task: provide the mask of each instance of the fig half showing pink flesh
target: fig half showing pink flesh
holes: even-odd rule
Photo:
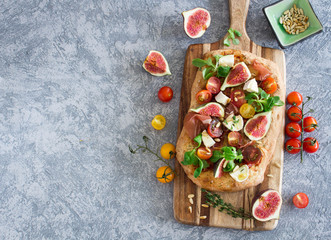
[[[170,72],[168,63],[165,57],[160,52],[153,50],[151,50],[145,60],[143,64],[143,67],[146,71],[155,76],[158,76],[171,75],[171,72]]]
[[[278,219],[282,203],[282,199],[280,194],[279,192],[275,190],[270,189],[264,191],[260,193],[253,199],[252,214],[255,219],[259,221],[268,221],[274,219]]]
[[[211,19],[210,14],[206,9],[200,8],[196,8],[194,9],[182,12],[182,13],[184,20],[184,29],[187,35],[192,38],[198,38],[202,36],[210,25],[210,23]]]

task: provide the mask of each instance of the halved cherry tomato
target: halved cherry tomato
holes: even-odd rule
[[[160,130],[164,128],[166,123],[166,119],[161,115],[156,115],[153,119],[151,123],[151,124],[156,130]]]
[[[309,199],[307,195],[305,193],[301,192],[299,193],[298,193],[294,196],[292,200],[293,200],[293,204],[298,208],[306,208],[309,203]]]
[[[217,138],[221,136],[223,132],[222,129],[222,125],[220,121],[221,120],[219,120],[215,118],[214,118],[208,126],[207,131],[209,135],[213,138]]]
[[[235,131],[231,131],[228,135],[228,144],[231,146],[237,146],[241,144],[242,144],[243,137],[242,136],[239,132]]]
[[[250,145],[246,147],[245,147],[242,152],[244,161],[248,164],[255,164],[259,162],[262,158],[262,153],[260,149],[260,148]]]
[[[301,150],[301,144],[300,140],[296,139],[297,138],[293,138],[288,140],[287,140],[285,144],[285,149],[288,153],[292,154],[296,154],[300,152]]]
[[[163,166],[159,168],[156,173],[156,178],[162,183],[166,183],[171,182],[174,178],[175,177],[174,172],[169,166]]]
[[[163,158],[166,159],[170,159],[174,158],[176,150],[174,145],[170,143],[167,143],[163,145],[162,146],[160,150],[160,153]]]
[[[221,83],[220,79],[219,79],[216,77],[213,76],[209,78],[206,85],[206,89],[210,91],[213,94],[218,94],[220,91]]]
[[[273,94],[277,89],[277,84],[275,80],[271,77],[269,77],[265,79],[261,84],[262,89],[268,94]]]
[[[203,90],[199,91],[196,95],[196,99],[199,104],[202,104],[210,102],[212,98],[212,93],[210,91],[206,90]]]
[[[232,92],[230,96],[231,97],[231,101],[235,106],[239,108],[245,103],[246,103],[245,94],[243,90],[238,89],[233,91]]]
[[[297,138],[301,135],[302,129],[300,125],[298,123],[294,122],[291,122],[287,124],[285,129],[287,136],[291,137],[292,138]]]
[[[243,104],[240,108],[239,111],[242,117],[247,119],[252,118],[255,114],[255,108],[251,105],[247,103]]]
[[[302,118],[302,111],[299,107],[295,106],[293,106],[289,108],[287,112],[287,115],[290,120],[296,122],[300,121]]]
[[[197,150],[197,156],[201,159],[202,159],[206,160],[211,158],[213,154],[213,152],[209,149],[208,149],[205,147],[199,147]]]
[[[170,87],[166,86],[165,86],[161,88],[160,88],[158,92],[158,98],[163,102],[168,102],[172,99],[173,95],[173,91]]]
[[[287,102],[292,105],[298,106],[301,105],[301,104],[303,100],[303,98],[301,94],[297,92],[294,91],[294,92],[289,93],[287,97]]]
[[[315,138],[309,137],[307,138],[305,138],[303,142],[303,150],[307,152],[308,153],[312,153],[316,152],[319,148],[319,144],[317,140]]]
[[[305,117],[303,121],[303,125],[305,133],[306,132],[311,132],[315,130],[316,128],[317,127],[318,127],[316,119],[312,117]]]

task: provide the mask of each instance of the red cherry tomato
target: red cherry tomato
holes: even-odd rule
[[[262,158],[262,153],[260,149],[260,148],[250,145],[246,147],[245,147],[242,152],[243,158],[245,163],[250,164],[250,165],[259,163]]]
[[[243,137],[242,136],[239,132],[235,131],[233,131],[228,134],[228,142],[230,146],[237,146],[241,144],[242,144]]]
[[[285,129],[287,136],[291,137],[292,138],[297,138],[301,135],[302,129],[300,125],[298,123],[294,122],[291,122],[287,124]]]
[[[287,115],[290,120],[296,122],[300,121],[302,118],[302,111],[299,107],[293,106],[289,108],[287,112]]]
[[[277,84],[275,80],[271,77],[269,77],[265,79],[261,84],[262,89],[268,94],[273,94],[277,89]]]
[[[305,138],[303,142],[303,150],[307,152],[308,153],[312,153],[316,152],[319,148],[319,144],[317,140],[315,138],[309,137],[307,138]]]
[[[243,90],[238,89],[233,91],[232,92],[230,96],[231,97],[231,101],[235,106],[239,108],[245,103],[246,103],[245,94]]]
[[[294,91],[294,92],[289,93],[287,97],[287,102],[292,105],[298,106],[301,105],[301,104],[303,100],[303,98],[301,94],[297,92]]]
[[[221,136],[223,132],[221,126],[222,125],[220,121],[217,119],[213,119],[209,125],[207,129],[208,134],[213,138],[217,138]]]
[[[158,94],[158,98],[163,102],[169,102],[173,97],[173,91],[170,87],[166,86],[165,86],[161,88],[160,87]]]
[[[206,89],[210,91],[213,94],[218,94],[220,91],[221,83],[220,79],[217,79],[219,78],[213,76],[209,78],[206,85]]]
[[[206,90],[203,90],[199,91],[196,95],[196,99],[199,104],[202,104],[210,102],[212,98],[212,93],[210,91]]]
[[[301,150],[301,144],[300,140],[296,139],[297,138],[293,138],[288,140],[287,140],[285,144],[285,148],[288,153],[292,154],[296,154],[300,152]]]
[[[317,126],[317,122],[315,118],[311,117],[305,117],[303,121],[303,125],[305,133],[306,132],[311,132],[315,130],[318,125]]]
[[[199,147],[197,150],[197,156],[201,159],[202,159],[206,160],[211,158],[213,154],[213,152],[209,149],[208,149],[205,147]]]
[[[292,200],[293,200],[293,204],[298,208],[306,208],[309,203],[309,199],[307,195],[305,193],[301,192],[299,193],[298,193],[294,196]]]

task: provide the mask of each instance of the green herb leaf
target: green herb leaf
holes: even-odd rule
[[[232,41],[234,45],[237,45],[241,42],[239,40],[235,38],[235,39],[232,40]]]
[[[235,35],[237,35],[239,37],[243,36],[242,35],[238,30],[234,30]]]
[[[220,151],[216,150],[214,150],[213,153],[212,157],[209,159],[212,163],[214,163],[218,161],[220,159],[224,157],[224,156]]]
[[[256,112],[266,112],[271,111],[273,106],[283,106],[284,104],[285,103],[280,100],[279,96],[270,96],[272,95],[266,93],[263,89],[259,88],[259,92],[257,94],[255,93],[250,93],[245,96],[245,98],[248,102],[248,104],[250,104],[254,107]]]
[[[198,158],[199,162],[199,166],[194,172],[194,177],[197,178],[201,173],[203,168],[203,164],[202,160]]]
[[[196,136],[193,140],[198,143],[198,146],[196,148],[200,147],[200,146],[202,142],[202,135],[200,132],[200,134]]]
[[[202,71],[203,77],[205,80],[208,80],[214,73],[213,69],[214,71],[214,68],[212,67],[206,67],[208,68],[204,68]]]
[[[200,68],[206,65],[208,65],[208,62],[202,59],[196,58],[197,59],[193,59],[192,64],[195,66]]]
[[[227,167],[223,168],[223,171],[226,172],[230,172],[235,168],[236,164],[235,165],[234,161],[229,161],[226,166]]]
[[[231,44],[229,38],[230,37],[225,38],[223,44],[227,46],[231,46],[229,45]]]
[[[228,29],[229,36],[233,41],[235,38],[234,31],[231,27],[230,29]]]
[[[220,77],[225,77],[229,74],[231,67],[227,66],[219,66],[217,69],[217,76]]]
[[[215,55],[214,57],[216,62],[215,65],[218,66],[219,59],[223,57],[223,55]]]
[[[184,165],[197,165],[198,163],[198,158],[195,154],[196,149],[193,149],[193,150],[185,152],[184,156],[184,160],[181,163]]]

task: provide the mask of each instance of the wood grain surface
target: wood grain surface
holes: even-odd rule
[[[202,58],[203,54],[209,51],[228,48],[244,50],[273,61],[278,65],[281,73],[281,80],[286,87],[285,80],[286,73],[285,58],[283,51],[275,49],[261,47],[250,40],[246,32],[245,24],[249,6],[249,0],[229,0],[230,20],[230,27],[234,29],[239,30],[242,34],[239,45],[224,46],[223,41],[225,37],[219,41],[208,44],[195,44],[188,47],[185,60],[180,102],[179,111],[177,139],[183,127],[183,121],[190,105],[191,87],[198,69],[192,65],[193,58]],[[174,181],[174,218],[181,223],[188,224],[229,228],[251,230],[272,230],[277,226],[278,220],[273,220],[265,223],[254,220],[243,220],[238,218],[234,218],[213,208],[205,208],[200,205],[205,202],[201,188],[192,183],[183,170],[177,160],[174,166],[178,175]],[[283,124],[278,138],[276,141],[276,149],[270,164],[265,173],[265,180],[260,185],[243,191],[231,193],[218,193],[225,201],[230,203],[237,208],[242,207],[247,211],[251,211],[252,200],[257,192],[270,188],[277,190],[281,193],[282,181],[283,155],[285,115],[285,106],[284,113],[281,120]],[[194,194],[193,204],[189,203],[188,194]],[[190,205],[192,208],[192,213],[188,210]],[[200,216],[206,216],[206,219],[201,219]],[[269,173],[273,177],[266,177]]]

